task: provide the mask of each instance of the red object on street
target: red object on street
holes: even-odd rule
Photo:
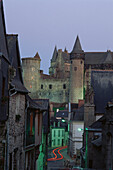
[[[60,150],[67,148],[67,146],[63,146],[65,147],[60,147],[56,148],[52,151],[55,156],[54,158],[49,158],[48,161],[54,161],[63,159],[63,156],[60,152]],[[57,156],[55,152],[57,149],[58,151],[57,150],[58,154],[62,157],[61,158],[57,158]]]

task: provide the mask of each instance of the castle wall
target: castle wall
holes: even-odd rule
[[[40,79],[39,84],[40,88],[36,90],[36,94],[37,98],[42,99],[49,99],[51,103],[52,102],[61,103],[66,103],[64,102],[68,103],[69,93],[69,79],[59,79],[54,78],[50,79]]]

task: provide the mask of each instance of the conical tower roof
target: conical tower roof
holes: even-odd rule
[[[66,52],[68,52],[65,46],[64,52],[68,53]]]
[[[52,60],[53,62],[56,61],[57,55],[57,48],[56,45],[53,53]]]
[[[39,52],[37,52],[34,57],[34,58],[39,59],[40,59],[40,57],[38,53]]]
[[[80,42],[78,35],[77,36],[73,49],[71,53],[79,53],[83,52]]]

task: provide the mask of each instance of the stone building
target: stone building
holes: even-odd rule
[[[51,118],[50,129],[49,144],[50,147],[57,147],[66,146],[68,142],[68,124],[66,120],[64,119],[63,118],[64,122],[63,123],[62,119],[58,119],[54,118],[52,120]]]
[[[80,150],[82,146],[83,141],[83,137],[84,121],[84,106],[81,106],[81,107],[73,111],[73,112],[71,116],[70,123],[69,134],[68,147],[69,145],[68,149],[68,153],[71,157],[75,158],[74,157],[76,158],[77,154],[77,150]],[[78,130],[79,129],[81,130]]]
[[[4,16],[3,6],[3,2],[1,0],[0,3],[0,169],[4,169],[7,165],[7,161],[6,157],[7,157],[6,151],[7,145],[7,122],[9,109],[8,108],[9,95],[8,93],[9,85],[8,87],[9,77],[9,60],[7,44],[6,37],[6,30]]]
[[[30,94],[32,98],[36,98],[49,99],[51,104],[52,102],[54,106],[54,104],[57,103],[78,103],[78,100],[83,100],[85,97],[86,90],[91,87],[91,81],[92,71],[109,71],[113,70],[113,52],[109,51],[105,52],[84,52],[80,43],[79,37],[77,36],[73,49],[71,53],[70,53],[65,49],[63,52],[61,49],[57,50],[56,46],[51,60],[51,64],[49,70],[49,75],[45,74],[44,74],[42,70],[40,70],[40,62],[41,60],[38,54],[38,52],[34,57],[26,58],[22,58],[23,76],[25,85],[27,89],[32,93]]]
[[[7,156],[8,162],[8,169],[10,170],[15,169],[19,170],[19,169],[23,170],[24,168],[25,163],[24,152],[24,143],[25,125],[25,115],[26,99],[26,95],[28,92],[28,91],[24,86],[22,76],[21,66],[19,50],[18,41],[18,35],[7,35],[8,50],[9,52],[9,58],[11,66],[14,68],[14,73],[15,75],[13,79],[9,84],[10,85],[9,94],[9,115],[7,123],[8,126],[7,131],[8,131],[7,134],[8,137],[7,142],[7,148],[8,158]]]
[[[113,128],[113,102],[108,102],[104,116],[99,119],[92,124],[92,125],[88,127],[87,144],[87,157],[82,163],[85,161],[86,163],[86,167],[89,168],[100,170],[108,170],[113,169],[113,142],[112,138]]]

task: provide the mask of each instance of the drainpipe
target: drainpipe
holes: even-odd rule
[[[26,105],[25,112],[25,128],[24,126],[25,130],[24,139],[25,139],[24,146],[24,169],[26,169],[26,155],[25,157],[26,153],[25,155],[26,142],[26,122],[27,116],[27,112],[29,105],[29,103],[28,100]],[[26,98],[25,99],[26,101]]]
[[[69,137],[70,125],[71,112],[71,102],[69,102],[68,109],[69,107],[68,120],[68,146],[67,151],[69,154],[69,145],[70,141],[69,143]]]

